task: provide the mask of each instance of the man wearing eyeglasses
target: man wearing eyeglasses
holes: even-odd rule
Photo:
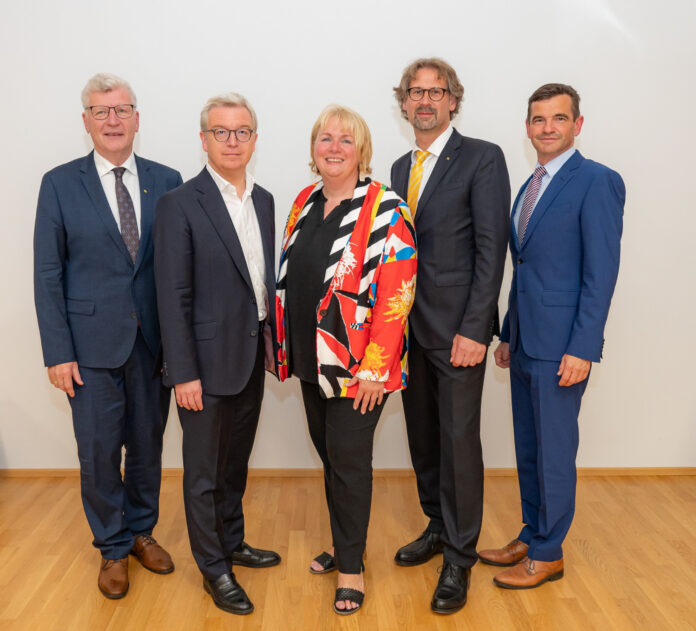
[[[264,390],[264,367],[273,367],[271,339],[275,339],[274,298],[274,203],[272,195],[257,184],[247,168],[257,141],[257,118],[249,102],[239,94],[231,93],[210,98],[202,110],[200,139],[209,161],[200,173],[178,189],[162,197],[157,206],[154,230],[156,283],[163,343],[165,383],[174,386],[183,435],[184,499],[191,549],[203,577],[203,585],[218,607],[233,614],[250,614],[254,607],[232,572],[234,564],[258,568],[279,564],[279,554],[246,544],[242,500],[246,485],[248,463],[257,427]]]
[[[498,328],[497,302],[504,269],[509,220],[510,186],[502,149],[488,142],[461,136],[449,121],[458,113],[464,91],[453,68],[439,58],[417,59],[405,69],[395,95],[403,116],[414,127],[415,147],[392,165],[392,188],[407,200],[414,218],[419,256],[417,292],[409,320],[409,387],[402,393],[409,445],[421,506],[429,521],[425,531],[415,540],[399,549],[394,560],[401,566],[421,565],[440,552],[444,552],[443,568],[430,605],[434,612],[446,614],[456,612],[465,605],[471,568],[477,560],[476,547],[481,525],[483,500],[483,468],[480,435],[480,414],[487,348]]]
[[[119,599],[128,592],[128,554],[134,554],[147,569],[163,575],[174,570],[172,559],[151,535],[158,519],[162,442],[171,392],[162,386],[159,366],[160,335],[155,294],[151,229],[157,197],[183,183],[179,172],[133,154],[133,142],[140,123],[135,94],[127,82],[111,74],[97,74],[88,81],[82,93],[83,122],[95,148],[89,155],[51,170],[42,178],[35,227],[35,301],[45,363],[51,384],[69,395],[79,456],[83,506],[94,538],[93,543],[102,556],[97,586],[107,598]],[[121,472],[122,450],[125,446],[124,476]]]

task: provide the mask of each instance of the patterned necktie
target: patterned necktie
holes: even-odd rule
[[[416,159],[411,168],[407,196],[407,203],[411,211],[411,215],[415,216],[418,199],[423,172],[423,164],[425,160],[430,154],[428,151],[416,150]]]
[[[523,242],[528,223],[535,205],[541,184],[542,178],[547,172],[545,168],[540,165],[535,170],[526,191],[518,222],[518,240],[520,244]]]
[[[126,169],[123,167],[117,167],[113,169],[115,177],[115,189],[120,220],[120,227],[123,240],[134,263],[137,256],[139,244],[139,233],[132,199],[122,179]]]

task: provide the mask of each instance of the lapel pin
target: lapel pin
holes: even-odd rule
[[[143,189],[143,193],[147,194],[148,193],[147,189]]]
[[[446,160],[448,160],[449,162],[450,158],[449,155],[448,157],[447,155]]]

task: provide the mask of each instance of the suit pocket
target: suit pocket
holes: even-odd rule
[[[201,323],[193,325],[194,338],[197,340],[206,340],[215,338],[217,325],[216,322],[209,322],[207,323]]]
[[[455,286],[470,285],[472,278],[472,270],[456,270],[453,271],[437,273],[435,276],[435,282],[437,287],[448,286]]]
[[[546,306],[558,306],[573,307],[577,306],[579,299],[579,291],[567,291],[543,290],[542,297],[542,304]]]
[[[93,315],[95,311],[95,302],[83,300],[78,300],[67,298],[66,301],[66,312],[83,315]]]

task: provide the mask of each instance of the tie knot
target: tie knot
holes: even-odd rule
[[[540,165],[538,166],[537,166],[534,172],[533,177],[537,179],[541,179],[547,172],[544,166]]]
[[[116,167],[112,169],[114,173],[117,180],[121,180],[124,172],[126,171],[125,167]]]
[[[430,154],[428,151],[420,150],[416,150],[416,164],[422,164],[424,161]]]

